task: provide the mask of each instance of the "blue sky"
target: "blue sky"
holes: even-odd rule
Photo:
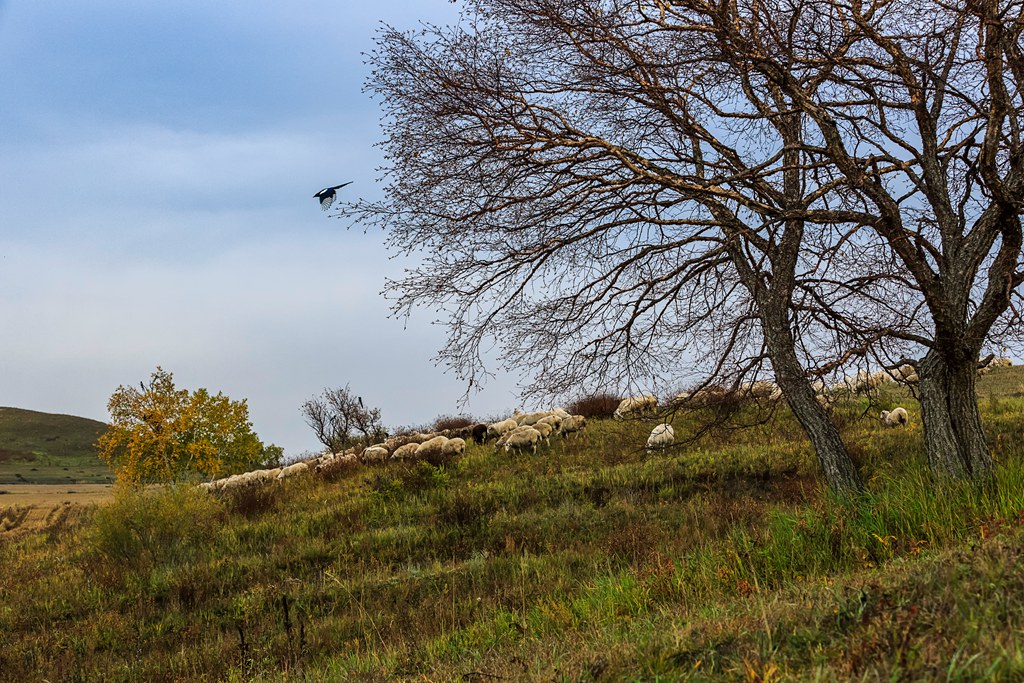
[[[0,404],[105,419],[107,399],[117,386],[145,380],[158,364],[173,373],[179,386],[223,391],[233,398],[247,398],[256,431],[265,441],[279,443],[291,454],[318,447],[298,411],[302,402],[325,387],[349,384],[394,425],[426,422],[438,414],[456,412],[464,387],[429,361],[445,337],[428,310],[405,323],[390,319],[381,292],[386,274],[398,274],[401,264],[388,258],[380,232],[361,233],[322,213],[311,195],[322,187],[353,179],[348,196],[373,197],[378,191],[378,106],[361,89],[367,73],[360,54],[369,50],[380,21],[411,29],[421,20],[442,23],[456,20],[458,7],[444,0],[397,0],[373,4],[334,2],[139,2],[95,0],[85,3],[19,0],[0,5]],[[516,406],[515,383],[502,375],[470,400],[468,411],[488,415]]]

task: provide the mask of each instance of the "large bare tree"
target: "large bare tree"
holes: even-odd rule
[[[393,250],[418,253],[423,263],[395,286],[398,313],[426,303],[448,312],[451,338],[439,357],[475,382],[483,367],[483,349],[496,339],[504,363],[529,370],[535,391],[558,393],[591,381],[665,385],[696,369],[706,381],[771,370],[814,445],[829,484],[840,492],[859,489],[859,479],[834,426],[816,400],[806,371],[846,358],[851,350],[836,343],[879,344],[891,330],[878,320],[896,319],[891,328],[907,336],[921,325],[915,315],[893,309],[884,291],[903,280],[929,298],[916,276],[912,250],[925,261],[936,258],[909,235],[927,230],[919,221],[906,228],[907,215],[922,216],[921,203],[903,196],[915,188],[890,181],[893,163],[858,143],[865,127],[889,125],[890,89],[855,74],[868,68],[850,47],[865,40],[856,20],[864,8],[830,0],[783,2],[480,0],[469,3],[460,26],[407,33],[386,29],[379,38],[370,85],[385,107],[387,199],[347,207],[343,213],[386,227]],[[841,265],[881,243],[901,257],[868,273],[841,272]],[[888,197],[890,213],[878,218],[882,197]],[[929,344],[933,338],[917,334],[910,343]],[[853,64],[844,73],[836,66],[848,58]],[[898,170],[916,178],[910,162]],[[864,315],[864,305],[887,315]],[[935,377],[922,362],[923,380]]]
[[[911,320],[885,331],[924,350],[918,366],[926,448],[933,470],[957,477],[986,478],[992,465],[977,407],[974,379],[980,353],[998,321],[1017,316],[1010,306],[1024,277],[1021,268],[1021,217],[1024,176],[1021,140],[1024,66],[1021,49],[1024,2],[1000,0],[898,2],[851,2],[731,3],[675,2],[665,9],[664,27],[702,21],[713,31],[728,58],[747,65],[750,79],[772,84],[789,98],[819,140],[814,152],[828,178],[854,190],[852,223],[869,226],[891,249],[905,272],[906,286],[918,294],[926,321]],[[777,14],[791,15],[806,48],[780,58]]]

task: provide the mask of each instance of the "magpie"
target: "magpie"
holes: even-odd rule
[[[329,209],[335,199],[337,190],[350,184],[354,181],[350,181],[339,185],[322,189],[313,196],[320,200],[321,209],[325,211]]]

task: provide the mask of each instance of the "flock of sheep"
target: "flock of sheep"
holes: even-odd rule
[[[225,492],[240,488],[277,481],[311,471],[322,473],[343,465],[391,460],[428,460],[460,456],[464,453],[467,438],[481,444],[494,439],[496,451],[503,450],[508,453],[529,450],[535,453],[542,443],[549,443],[552,434],[566,437],[583,432],[587,419],[581,415],[572,415],[560,407],[550,410],[530,413],[515,412],[510,418],[489,424],[480,423],[453,430],[397,436],[362,449],[351,448],[341,453],[331,453],[283,467],[251,471],[200,484],[200,488],[212,492]],[[844,393],[864,393],[891,382],[912,384],[918,381],[915,369],[908,364],[894,370],[873,372],[861,371],[830,386],[819,380],[813,384],[820,403],[828,406]],[[782,391],[774,382],[760,381],[742,384],[734,391],[714,386],[677,394],[669,404],[674,406],[686,403],[697,406],[712,404],[729,396],[777,401],[782,397]],[[652,394],[623,398],[612,416],[617,419],[629,419],[657,414],[658,398]],[[666,422],[653,427],[646,444],[647,450],[660,450],[675,444],[674,428]],[[909,417],[905,408],[897,407],[890,411],[882,411],[879,418],[886,427],[907,426]],[[979,371],[981,375],[996,367],[1006,367],[1012,364],[1008,358],[995,358]]]
[[[428,460],[445,459],[460,456],[465,452],[466,440],[471,439],[480,444],[495,439],[495,450],[502,449],[506,452],[531,450],[535,453],[542,442],[548,443],[552,435],[566,437],[581,433],[586,428],[586,418],[581,415],[571,415],[561,407],[552,410],[533,413],[516,413],[509,418],[490,424],[480,423],[461,428],[436,432],[401,435],[364,448],[352,447],[341,453],[331,453],[283,467],[250,471],[199,484],[200,489],[215,493],[225,493],[253,486],[267,484],[311,471],[323,474],[347,465],[395,460]]]

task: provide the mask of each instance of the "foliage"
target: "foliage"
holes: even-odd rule
[[[169,483],[193,476],[214,477],[280,461],[282,450],[275,445],[265,446],[252,430],[246,400],[234,401],[219,392],[213,396],[204,387],[193,392],[175,387],[172,374],[158,367],[147,384],[140,383],[140,388],[119,386],[108,403],[111,420],[110,429],[99,438],[100,458],[116,469],[118,480],[128,484]]]
[[[617,395],[609,393],[596,393],[576,399],[569,404],[567,410],[572,415],[582,415],[587,418],[598,418],[611,417],[617,409],[621,399]]]
[[[472,416],[464,415],[440,415],[433,421],[432,428],[428,431],[440,432],[446,430],[454,430],[474,425],[478,422]]]
[[[347,384],[344,388],[325,389],[320,396],[312,397],[303,404],[300,410],[307,423],[314,431],[319,441],[333,452],[341,452],[350,446],[358,444],[367,445],[387,437],[383,427],[380,409],[365,407],[361,396],[354,395]]]

